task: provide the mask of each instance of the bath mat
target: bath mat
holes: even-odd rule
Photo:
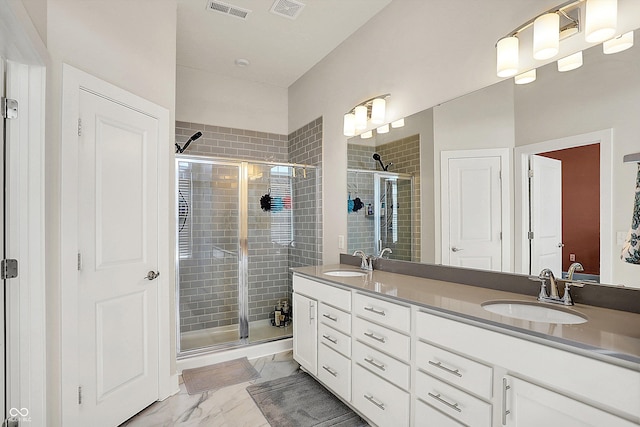
[[[237,384],[259,378],[260,374],[256,371],[246,357],[229,361],[197,368],[183,370],[182,375],[185,386],[189,395],[201,393],[208,390],[217,389],[231,385]]]
[[[330,426],[347,427],[355,427],[368,426],[369,424],[360,417],[342,402],[306,373],[300,373],[247,387],[247,390],[271,426],[284,427],[326,427]]]

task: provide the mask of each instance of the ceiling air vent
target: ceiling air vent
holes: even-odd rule
[[[242,19],[246,19],[251,11],[246,9],[231,5],[215,0],[209,0],[207,4],[207,8],[208,10],[217,12],[236,17]]]
[[[292,0],[275,0],[275,1],[270,11],[274,14],[285,17],[289,19],[296,19],[299,15],[303,8],[304,8],[305,4]]]

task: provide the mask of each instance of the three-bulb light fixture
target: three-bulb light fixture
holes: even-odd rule
[[[538,16],[522,25],[498,41],[496,45],[497,55],[497,77],[514,77],[515,84],[525,84],[536,80],[536,68],[522,72],[519,68],[519,35],[525,30],[533,26],[533,58],[537,60],[544,60],[552,58],[558,54],[560,41],[581,31],[581,19],[579,6],[584,2],[586,7],[584,22],[585,41],[589,43],[598,43],[603,42],[603,53],[610,54],[620,52],[633,46],[633,31],[617,36],[617,0],[570,0]],[[582,51],[570,55],[557,60],[558,71],[563,72],[579,68],[582,64]]]
[[[372,138],[373,134],[373,130],[364,131],[369,127],[369,122],[374,125],[381,125],[376,128],[377,134],[389,133],[389,126],[396,128],[404,126],[404,120],[403,118],[390,123],[385,123],[386,117],[386,100],[391,94],[384,94],[369,99],[360,103],[344,115],[343,130],[344,136],[352,137],[359,134],[362,139]]]

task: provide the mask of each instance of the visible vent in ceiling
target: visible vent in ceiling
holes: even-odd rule
[[[246,19],[251,11],[246,9],[231,5],[225,3],[217,0],[209,0],[207,4],[207,10],[213,11],[229,15],[242,19]]]
[[[274,14],[282,16],[291,19],[295,19],[298,17],[305,5],[305,4],[299,2],[294,0],[275,0],[275,1],[270,11]]]

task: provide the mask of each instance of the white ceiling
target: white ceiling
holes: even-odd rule
[[[227,4],[252,11],[245,20],[213,11],[207,10],[207,0],[178,0],[177,45],[177,65],[206,71],[216,75],[269,84],[279,87],[287,88],[383,8],[393,0],[296,0],[305,5],[297,18],[293,20],[270,12],[275,0],[222,0]],[[251,64],[247,67],[235,66],[235,60],[240,58],[247,59]]]

